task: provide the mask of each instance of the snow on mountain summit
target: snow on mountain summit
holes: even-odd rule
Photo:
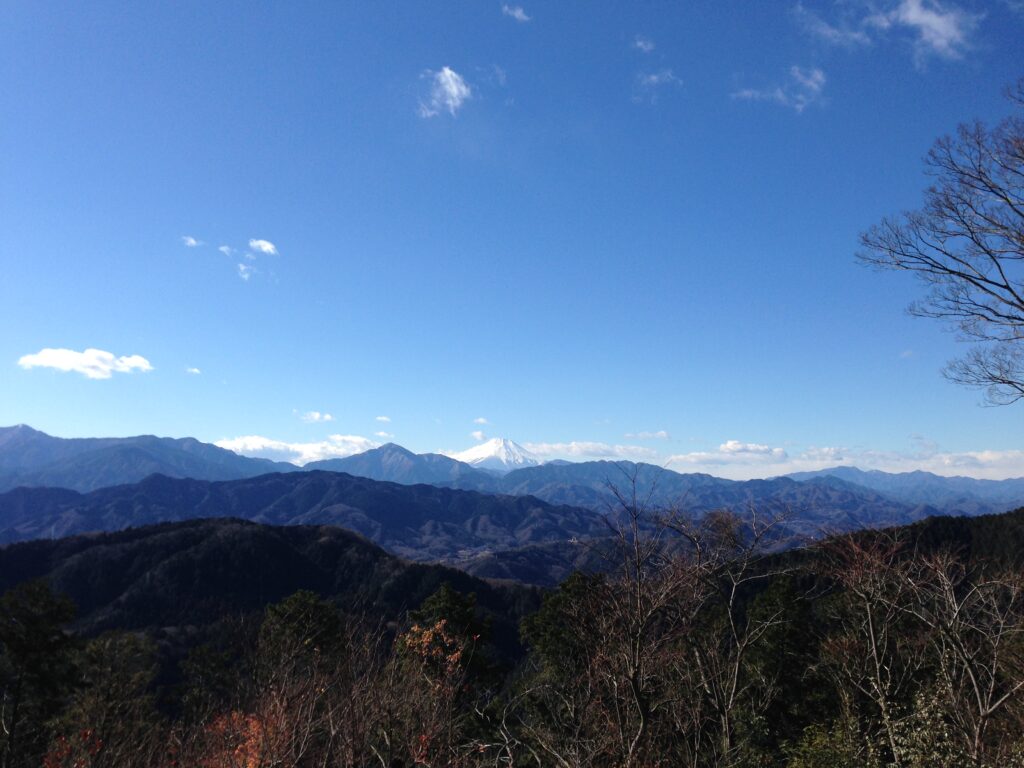
[[[504,472],[524,467],[536,466],[541,463],[540,459],[513,441],[505,438],[492,438],[465,451],[449,454],[453,458],[479,468]]]

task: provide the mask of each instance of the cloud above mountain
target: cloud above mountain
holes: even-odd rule
[[[288,442],[256,435],[250,435],[218,440],[215,445],[245,456],[291,462],[301,466],[313,461],[334,458],[342,458],[378,447],[381,444],[363,436],[335,434],[329,436],[326,440],[311,442]]]
[[[154,368],[146,358],[136,354],[121,356],[117,356],[111,352],[94,348],[88,348],[81,352],[64,348],[45,348],[36,353],[24,355],[18,361],[18,365],[24,369],[41,368],[48,368],[63,372],[75,372],[94,380],[110,379],[114,373],[148,372]]]
[[[743,480],[776,476],[805,471],[812,471],[839,466],[853,466],[866,470],[874,469],[895,473],[922,470],[945,476],[962,475],[984,479],[1002,479],[1024,476],[1024,450],[994,450],[946,451],[927,441],[917,440],[915,448],[908,451],[883,450],[829,446],[811,446],[796,451],[779,446],[728,440],[714,449],[670,455],[664,463],[669,468],[679,472],[702,472],[731,479]]]

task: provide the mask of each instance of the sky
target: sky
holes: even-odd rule
[[[396,442],[418,452],[463,450],[491,436],[509,437],[546,459],[626,458],[741,479],[843,464],[997,478],[1024,475],[1024,406],[982,407],[982,394],[947,382],[939,370],[966,348],[940,324],[905,314],[922,289],[910,276],[868,270],[855,261],[858,235],[883,217],[920,206],[927,181],[921,160],[933,142],[966,120],[997,121],[1011,112],[1002,90],[1023,75],[1024,3],[918,0],[645,3],[571,2],[260,3],[244,2],[60,3],[8,0],[0,15],[0,424],[24,423],[62,437],[150,434],[196,437],[246,453],[303,462]]]

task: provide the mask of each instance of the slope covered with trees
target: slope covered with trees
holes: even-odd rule
[[[108,535],[8,546],[0,565],[10,587],[0,601],[0,684],[6,702],[0,748],[5,765],[88,766],[536,765],[573,766],[933,766],[1017,766],[1024,746],[1024,578],[1019,557],[1024,538],[1024,510],[1000,516],[931,519],[910,527],[845,535],[802,550],[773,555],[763,549],[779,519],[717,513],[703,517],[655,516],[627,501],[609,553],[617,562],[601,574],[573,574],[538,605],[536,592],[499,588],[437,568],[404,565],[350,534],[322,528],[275,528],[234,521],[197,521]],[[218,621],[186,655],[174,642],[175,605],[196,604],[198,617],[211,591],[219,595],[218,613],[254,616],[250,622]],[[149,594],[174,589],[173,604],[156,603],[155,614],[133,613],[140,604],[115,592]],[[246,586],[228,572],[264,562],[263,582]],[[73,602],[53,592],[60,586],[76,592],[83,611],[75,621]],[[518,620],[526,651],[508,644]],[[218,558],[241,551],[217,580]],[[88,572],[106,574],[96,584],[79,583]],[[687,544],[665,549],[667,535]],[[155,573],[132,564],[152,560]]]

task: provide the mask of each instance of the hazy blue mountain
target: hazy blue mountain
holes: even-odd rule
[[[904,473],[888,473],[876,470],[865,471],[854,467],[841,466],[813,472],[795,473],[787,476],[799,481],[830,476],[874,490],[896,500],[908,503],[931,505],[945,511],[978,514],[989,512],[999,512],[1024,505],[1024,478],[1009,479],[1000,481],[986,480],[958,476],[946,477],[923,471],[916,471]]]
[[[115,485],[137,482],[155,473],[171,476],[213,480],[239,479],[267,473],[298,470],[294,465],[247,457],[191,438],[162,438],[148,435],[123,438],[56,438],[22,424],[11,427],[0,427],[0,491],[20,486],[69,488],[84,491]]]
[[[120,530],[127,527],[200,518],[233,517],[275,525],[315,524],[340,526],[354,531],[395,553],[419,560],[456,561],[483,551],[512,548],[536,542],[588,536],[606,531],[600,516],[591,510],[549,504],[529,496],[500,496],[425,485],[400,485],[337,473],[316,471],[266,475],[242,480],[214,482],[154,475],[139,483],[100,489],[84,494],[63,489],[19,488],[0,495],[0,543],[37,538],[54,538],[83,532]]]
[[[312,462],[304,466],[304,470],[320,470],[342,472],[370,479],[408,484],[425,483],[437,485],[454,484],[464,481],[469,482],[475,477],[479,483],[486,484],[492,476],[465,463],[440,454],[416,454],[394,443],[388,443],[382,446],[353,456]]]
[[[682,474],[650,464],[629,462],[594,461],[590,462],[547,464],[515,470],[501,477],[463,478],[455,486],[515,495],[528,494],[552,503],[580,506],[602,511],[616,508],[616,493],[630,496],[635,485],[639,501],[653,508],[676,510],[688,514],[700,514],[713,509],[728,508],[739,511],[756,507],[766,513],[792,513],[795,527],[804,533],[816,533],[818,529],[844,529],[909,522],[940,511],[923,504],[895,500],[876,491],[832,478],[805,484],[788,478],[744,481],[733,481],[699,473]]]
[[[594,509],[546,502],[529,495],[490,494],[423,484],[404,485],[331,472],[313,471],[269,474],[241,480],[213,482],[154,475],[137,484],[109,487],[83,494],[65,489],[19,488],[0,495],[0,543],[37,538],[54,538],[82,532],[118,530],[132,526],[209,517],[235,517],[274,525],[323,524],[349,528],[395,553],[417,560],[436,560],[458,564],[489,553],[532,545],[602,537],[609,533],[604,515]],[[755,510],[762,515],[786,515],[785,534],[793,542],[834,532],[909,522],[936,512],[933,508],[904,504],[830,476],[803,483],[784,478],[738,483],[701,476],[677,476],[690,483],[690,497],[678,507],[687,514],[697,514],[725,506],[743,514]]]

